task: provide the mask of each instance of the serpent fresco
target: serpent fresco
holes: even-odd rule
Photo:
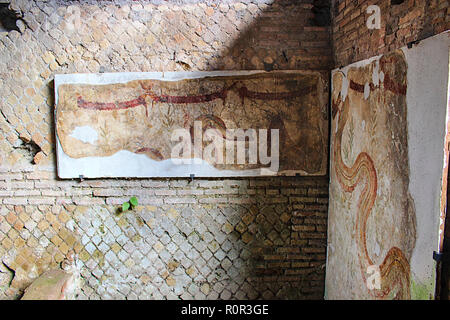
[[[340,73],[334,75],[332,105],[332,117],[337,119],[333,142],[333,162],[334,172],[339,185],[345,193],[350,194],[345,199],[352,201],[351,195],[359,187],[360,193],[356,204],[354,241],[356,242],[358,264],[363,283],[369,298],[380,299],[410,299],[410,272],[409,257],[415,240],[406,243],[402,237],[400,244],[406,248],[402,249],[395,245],[386,250],[384,257],[380,260],[372,258],[368,248],[368,223],[378,196],[391,191],[380,190],[377,169],[371,153],[375,153],[379,158],[383,158],[376,151],[376,144],[372,143],[372,149],[360,150],[351,165],[347,165],[343,158],[343,138],[344,132],[355,114],[361,117],[364,130],[376,135],[377,131],[370,132],[365,121],[369,119],[370,109],[375,109],[374,104],[380,106],[386,110],[395,104],[400,108],[404,108],[400,114],[397,124],[404,123],[406,108],[405,96],[406,92],[406,69],[402,69],[402,64],[406,67],[401,54],[383,55],[378,64],[374,63],[365,68],[349,70],[348,75],[348,95],[344,98],[341,92],[344,76]],[[380,278],[380,287],[370,288],[365,285],[370,275],[368,271],[370,266],[378,266]],[[391,216],[409,215],[412,207],[410,202],[406,200],[403,212],[399,214],[392,212],[384,213],[386,221]],[[367,75],[372,75],[377,65],[381,69],[382,79],[376,84]],[[414,229],[414,224],[405,224],[404,229]],[[393,129],[406,131],[405,126],[400,125]],[[361,135],[365,132],[354,132],[353,135]],[[406,170],[402,169],[400,174],[405,175]],[[357,81],[366,79],[366,84]],[[371,220],[381,225],[380,221]],[[399,140],[405,135],[401,133]],[[396,163],[391,167],[396,168]],[[404,192],[404,188],[398,192]]]

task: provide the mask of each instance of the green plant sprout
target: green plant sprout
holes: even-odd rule
[[[123,203],[121,208],[121,212],[125,212],[129,210],[133,210],[138,204],[138,202],[137,198],[133,196],[134,197],[131,197],[129,201]]]

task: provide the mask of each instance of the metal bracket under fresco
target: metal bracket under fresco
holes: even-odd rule
[[[439,253],[435,251],[433,251],[433,259],[437,262],[450,262],[450,257],[449,253],[443,252]]]
[[[408,43],[407,44],[408,49],[410,49],[415,45],[419,44],[422,39],[418,39],[413,41],[412,41]]]

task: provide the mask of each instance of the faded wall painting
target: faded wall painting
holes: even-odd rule
[[[407,65],[403,52],[399,51],[353,65],[343,70],[335,70],[332,75],[332,120],[329,221],[327,276],[327,299],[410,299],[410,259],[415,246],[416,230],[414,203],[409,193],[409,174],[406,94],[407,90]]]
[[[55,79],[56,103],[56,126],[59,176],[63,178],[123,176],[141,177],[164,176],[228,176],[297,174],[308,175],[322,175],[326,173],[328,142],[327,84],[320,73],[308,72],[286,71],[282,72],[267,72],[157,73],[138,73],[87,75],[58,75]],[[187,136],[174,136],[174,132],[181,129]],[[195,160],[174,163],[173,159]],[[214,137],[207,136],[210,132],[217,133]],[[243,150],[245,154],[239,158],[238,153]],[[279,156],[274,167],[276,152]]]
[[[446,177],[448,164],[449,74],[450,32],[445,32],[394,52],[351,64],[332,71],[331,118],[330,187],[326,281],[326,299],[434,299],[436,283],[436,263],[433,259],[433,251],[439,252],[444,218],[442,204],[445,200]]]

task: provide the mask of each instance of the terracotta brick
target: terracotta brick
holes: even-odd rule
[[[14,227],[17,231],[21,231],[23,229],[24,225],[22,221],[18,220],[14,223]]]
[[[14,224],[17,219],[17,217],[15,213],[10,211],[6,216],[6,220],[10,225],[14,225]]]
[[[386,47],[391,51],[406,45],[408,42],[416,40],[422,27],[414,27],[421,24],[420,20],[424,20],[424,5],[426,4],[419,1],[409,1],[397,6],[391,6],[390,1],[386,0],[378,1],[377,5],[381,7],[381,17],[382,29],[383,31],[390,16],[399,16],[398,25],[392,25],[394,33],[399,27],[403,30],[398,33],[396,37],[390,36],[385,36],[383,32],[379,32],[377,36],[373,38],[371,37],[370,41],[374,46],[363,46],[366,37],[362,35],[367,32],[365,11],[367,6],[374,3],[367,0],[359,1],[360,14],[350,1],[345,7],[342,2],[337,6],[332,27],[333,32],[334,66],[338,67],[347,65],[353,62],[381,54],[385,53]],[[427,13],[428,17],[432,20],[433,34],[436,34],[449,28],[449,22],[444,20],[445,14],[448,7],[448,1],[443,1],[440,5],[441,7],[434,9],[432,2]],[[358,37],[355,33],[350,32],[356,29]]]

